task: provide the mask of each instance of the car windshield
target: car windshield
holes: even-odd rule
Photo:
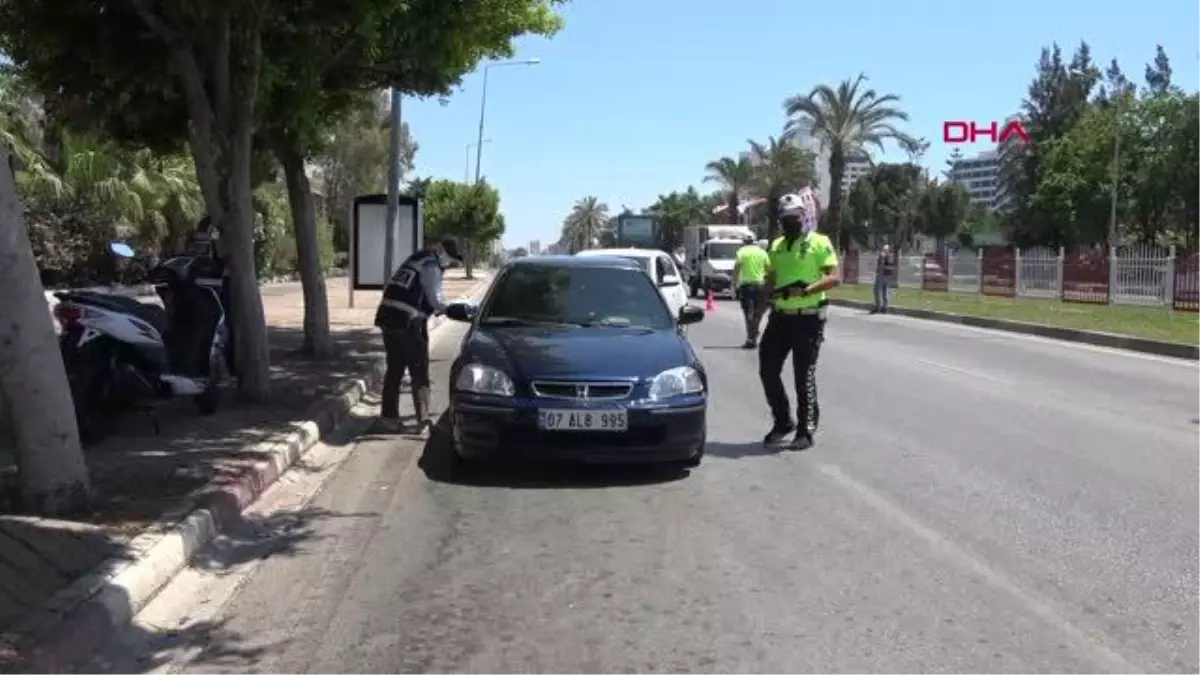
[[[633,268],[584,267],[539,265],[519,265],[511,268],[499,279],[480,317],[480,325],[561,324],[593,326],[631,327],[653,329],[672,329],[675,325],[655,286],[645,274]]]
[[[736,257],[736,253],[742,244],[733,242],[712,242],[708,244],[708,258],[716,260],[732,260]]]

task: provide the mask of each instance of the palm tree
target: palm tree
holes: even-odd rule
[[[811,151],[805,150],[786,140],[769,137],[765,145],[750,139],[752,161],[754,169],[751,179],[751,187],[758,196],[766,200],[768,220],[767,239],[774,239],[778,225],[778,200],[783,195],[812,183],[815,176],[815,155]]]
[[[832,229],[834,246],[838,246],[842,201],[842,184],[847,156],[864,152],[866,146],[873,146],[882,150],[884,140],[895,140],[906,149],[916,144],[917,140],[896,128],[894,123],[909,120],[908,114],[895,106],[901,100],[894,94],[880,94],[873,89],[863,87],[867,77],[861,73],[853,80],[844,80],[835,89],[827,85],[817,85],[808,94],[790,97],[783,103],[789,120],[784,132],[789,137],[804,132],[812,134],[829,153],[830,198],[827,210],[826,221]]]
[[[577,201],[564,221],[561,241],[569,245],[573,253],[590,247],[592,240],[603,228],[609,219],[609,207],[594,196],[588,196]]]
[[[745,189],[749,186],[754,172],[752,163],[748,157],[743,156],[735,160],[727,156],[711,162],[706,165],[707,175],[704,181],[718,183],[726,194],[727,211],[732,223],[738,223],[740,199]]]

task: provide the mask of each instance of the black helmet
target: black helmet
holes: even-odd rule
[[[447,256],[457,262],[462,262],[462,258],[458,250],[457,241],[453,237],[447,236],[442,239],[440,243],[443,250]]]

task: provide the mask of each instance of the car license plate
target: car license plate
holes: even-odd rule
[[[622,432],[627,430],[627,414],[625,410],[547,410],[543,409],[538,412],[538,425],[540,430],[549,431],[587,431]]]

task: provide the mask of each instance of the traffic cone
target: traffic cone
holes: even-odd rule
[[[706,312],[711,312],[715,311],[714,295],[711,288],[707,290],[705,309]]]

